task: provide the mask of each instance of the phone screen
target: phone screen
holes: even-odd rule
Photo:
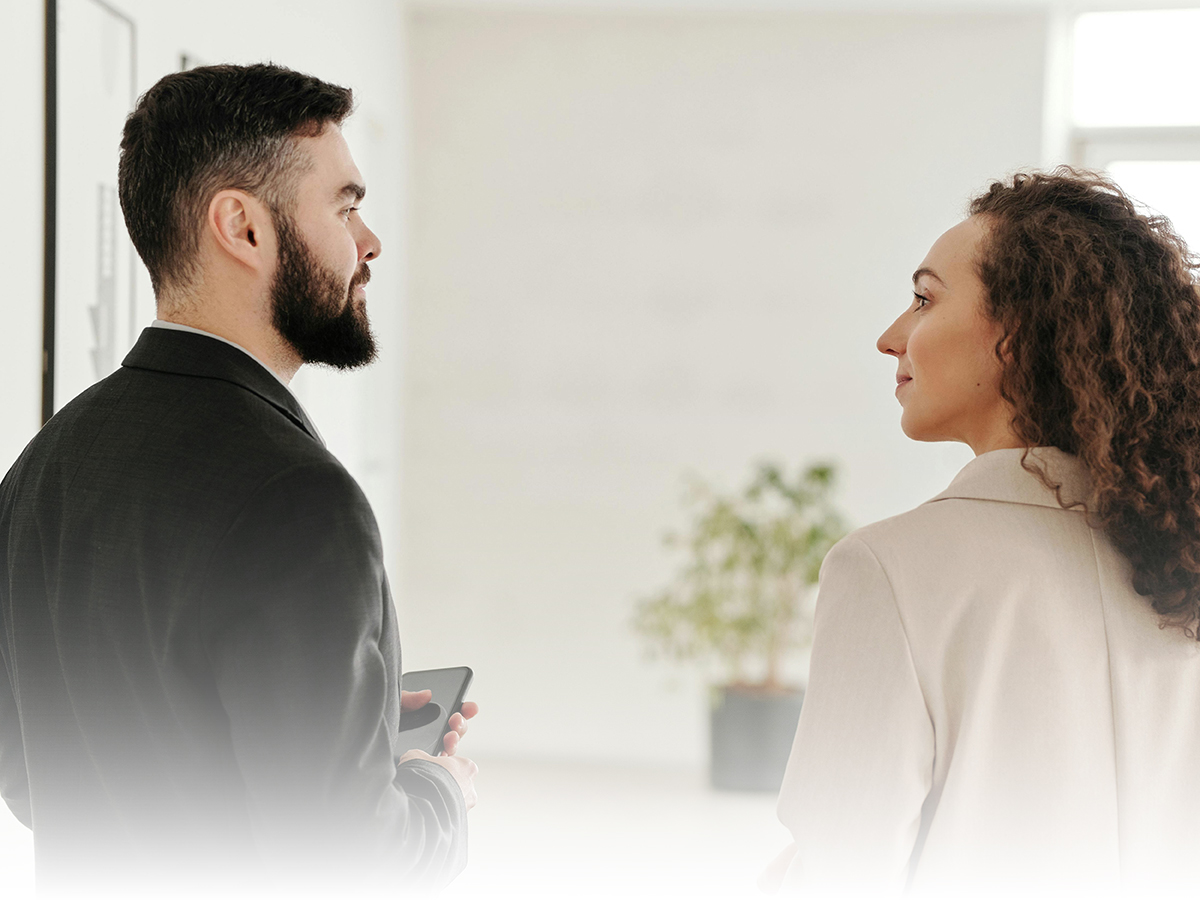
[[[451,668],[415,671],[403,674],[401,686],[404,691],[411,692],[430,690],[433,696],[430,702],[417,710],[403,711],[400,718],[399,744],[397,750],[401,754],[410,749],[420,749],[432,755],[439,755],[443,750],[443,737],[449,730],[448,720],[453,713],[460,711],[463,699],[473,674],[469,667],[455,667]]]

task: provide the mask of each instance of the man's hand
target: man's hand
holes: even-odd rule
[[[478,712],[478,704],[468,701],[462,704],[460,713],[453,714],[449,720],[450,731],[443,737],[444,755],[449,756],[455,755],[460,741],[465,734],[468,728],[466,720],[475,716]]]
[[[416,692],[412,692],[401,690],[401,707],[402,711],[411,711],[422,708],[432,699],[432,691],[427,689]]]
[[[478,768],[474,762],[466,758],[455,755],[440,755],[436,757],[430,755],[420,750],[414,749],[406,752],[399,760],[400,764],[413,759],[421,759],[429,761],[443,767],[452,775],[462,791],[468,811],[476,805],[477,798],[474,781]]]
[[[444,752],[435,757],[416,749],[407,751],[400,759],[400,764],[411,759],[426,759],[445,768],[455,779],[463,793],[467,809],[473,808],[477,800],[474,779],[478,771],[477,765],[469,759],[456,755],[459,743],[467,730],[467,720],[478,714],[478,704],[468,701],[462,704],[461,711],[453,714],[448,721],[450,730],[443,738]],[[408,692],[401,690],[401,711],[412,711],[421,708],[432,700],[431,690]]]
[[[443,737],[444,755],[450,756],[455,755],[459,742],[468,730],[466,720],[474,717],[478,712],[478,704],[468,701],[462,704],[461,713],[454,713],[450,718],[448,723],[451,730]],[[409,692],[401,690],[401,711],[412,711],[421,708],[432,700],[432,692],[428,690]]]

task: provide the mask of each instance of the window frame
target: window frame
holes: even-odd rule
[[[1200,161],[1200,126],[1143,126],[1073,127],[1070,132],[1070,159],[1073,165],[1091,169],[1106,169],[1111,162],[1122,160],[1153,161]]]

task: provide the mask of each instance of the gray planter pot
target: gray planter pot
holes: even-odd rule
[[[796,731],[804,691],[769,691],[732,687],[714,690],[711,714],[711,783],[714,788],[728,790],[778,792]]]

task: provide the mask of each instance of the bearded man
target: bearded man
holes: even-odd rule
[[[119,175],[120,197],[129,233],[153,280],[158,316],[114,373],[67,404],[33,439],[0,487],[0,793],[18,818],[33,829],[39,887],[73,896],[143,892],[157,896],[298,893],[334,896],[354,888],[438,887],[465,864],[466,811],[474,802],[474,764],[454,753],[466,723],[457,715],[441,756],[399,751],[399,716],[428,698],[401,693],[399,640],[375,518],[358,485],[329,451],[287,383],[304,362],[351,368],[371,362],[376,351],[366,313],[365,286],[381,246],[358,212],[366,188],[339,127],[352,109],[351,91],[279,66],[210,66],[164,77],[143,96],[125,124]]]

